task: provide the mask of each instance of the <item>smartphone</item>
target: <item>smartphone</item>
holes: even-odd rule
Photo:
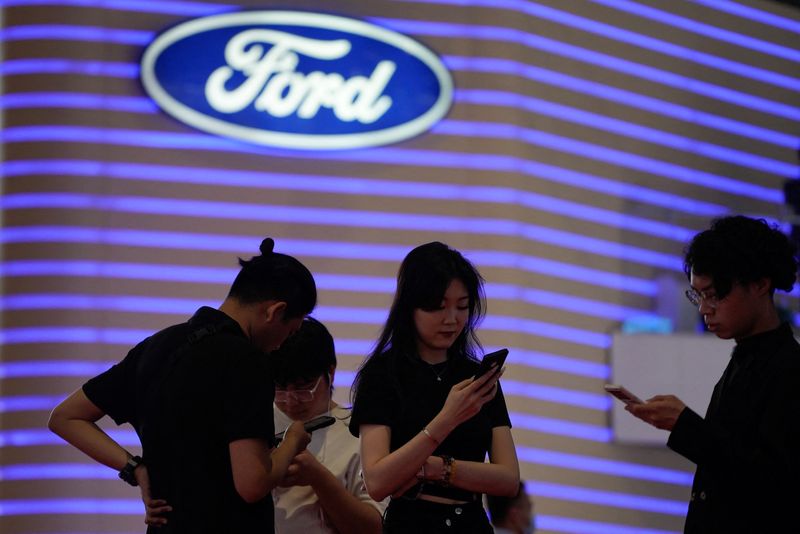
[[[479,378],[491,370],[494,373],[499,372],[502,368],[509,351],[505,348],[485,355],[481,362],[478,370],[475,375],[475,379]]]
[[[320,415],[304,423],[304,430],[309,433],[311,433],[316,430],[332,425],[336,420],[334,417],[326,415]],[[275,434],[275,444],[280,443],[284,437],[285,431]]]
[[[626,404],[642,404],[643,402],[640,398],[632,393],[624,387],[620,385],[611,384],[607,384],[603,386],[607,392],[614,396]]]

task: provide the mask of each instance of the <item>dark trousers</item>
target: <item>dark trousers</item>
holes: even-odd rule
[[[408,500],[400,498],[391,500],[384,517],[383,534],[490,534],[494,532],[490,524],[481,502],[454,505],[437,503],[421,500]]]

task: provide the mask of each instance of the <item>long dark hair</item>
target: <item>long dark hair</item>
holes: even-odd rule
[[[417,356],[416,331],[413,317],[415,309],[435,309],[439,307],[451,282],[456,279],[462,282],[467,291],[469,299],[469,315],[463,330],[448,351],[448,360],[464,358],[476,359],[476,350],[481,347],[475,331],[484,314],[485,301],[482,277],[475,267],[459,252],[440,242],[432,242],[416,247],[406,256],[399,269],[395,297],[381,334],[373,350],[358,372],[351,390],[354,399],[364,370],[372,360],[387,352],[400,356]]]

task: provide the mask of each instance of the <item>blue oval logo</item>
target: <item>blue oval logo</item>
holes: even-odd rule
[[[438,57],[423,45],[399,33],[358,20],[323,14],[287,11],[255,11],[211,16],[188,21],[161,33],[143,54],[141,73],[144,89],[166,113],[200,130],[253,143],[288,148],[320,150],[359,148],[393,143],[423,133],[446,114],[452,102],[452,78]]]

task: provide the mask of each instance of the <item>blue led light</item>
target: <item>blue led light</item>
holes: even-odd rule
[[[666,269],[680,271],[682,267],[681,259],[677,256],[649,250],[629,245],[507,219],[394,213],[375,211],[337,209],[206,201],[134,197],[101,196],[69,193],[8,194],[0,199],[2,209],[58,208],[91,209],[118,212],[157,214],[176,216],[207,217],[210,212],[229,219],[327,225],[331,224],[383,229],[424,230],[434,228],[443,233],[477,234],[521,237],[532,241]],[[9,234],[14,230],[8,228],[4,233]]]
[[[778,57],[794,62],[800,62],[800,51],[795,50],[769,42],[754,38],[742,33],[738,33],[676,15],[638,3],[627,0],[592,0],[593,2],[601,4],[655,21],[661,24],[665,24],[741,47],[748,48],[771,56]],[[800,82],[798,79],[795,83],[795,90]],[[714,1],[715,6],[723,2]]]
[[[144,507],[140,499],[125,500],[121,499],[40,499],[36,500],[26,499],[14,499],[12,500],[0,500],[0,516],[55,514],[88,514],[111,515],[131,515],[142,516],[144,512]]]
[[[685,152],[734,164],[786,177],[794,177],[797,173],[797,166],[772,159],[652,128],[536,98],[503,91],[462,89],[456,92],[455,97],[457,101],[478,104],[517,108],[561,120],[566,120],[619,135],[664,146]],[[534,143],[538,142],[533,130],[521,128],[517,126],[493,123],[481,123],[461,121],[443,121],[433,129],[452,135],[467,135],[475,137],[493,136],[511,139],[521,138]],[[722,184],[739,183],[722,177]],[[568,139],[560,136],[553,136],[553,140]],[[498,129],[503,127],[516,128],[516,132],[506,129]],[[544,146],[551,148],[559,143],[550,143]],[[498,130],[483,131],[484,126]],[[522,131],[529,135],[521,136]],[[463,133],[457,134],[460,129]]]
[[[9,412],[32,411],[50,411],[60,402],[66,397],[63,394],[58,396],[28,396],[0,397],[0,414]]]
[[[116,179],[173,182],[252,187],[262,189],[280,189],[304,191],[316,191],[363,195],[450,200],[455,197],[467,202],[516,204],[529,208],[546,211],[579,219],[665,238],[684,241],[693,234],[687,228],[586,205],[511,187],[458,185],[352,177],[228,170],[206,168],[79,160],[20,160],[0,163],[0,169],[5,177],[13,177],[44,174],[65,174],[83,176],[100,176]],[[704,216],[718,215],[727,211],[724,206],[699,202],[691,203],[684,202],[683,208]]]
[[[537,448],[517,446],[517,454],[521,460],[537,464],[620,477],[636,479],[659,483],[670,484],[688,487],[692,482],[694,473],[669,469],[654,467],[647,465],[605,459],[553,451]]]
[[[514,428],[543,433],[568,437],[576,439],[607,443],[611,441],[612,437],[612,431],[606,427],[568,421],[563,420],[532,415],[516,412],[510,412],[509,416]]]
[[[0,379],[9,379],[31,377],[90,377],[104,372],[116,362],[106,362],[63,360],[37,360],[35,361],[9,362],[0,362]]]
[[[34,480],[53,479],[104,480],[113,480],[118,478],[117,472],[105,466],[97,464],[71,464],[61,463],[57,464],[47,463],[45,464],[16,464],[0,466],[0,481]]]
[[[607,394],[585,392],[550,386],[541,385],[502,378],[502,388],[505,396],[518,396],[558,404],[564,404],[603,412],[608,410],[611,404]]]
[[[614,180],[512,156],[488,154],[460,153],[417,149],[377,148],[366,151],[356,150],[321,155],[316,153],[299,155],[289,151],[274,151],[270,149],[201,134],[188,134],[133,130],[63,126],[23,126],[6,128],[3,132],[4,143],[25,142],[73,142],[78,138],[88,143],[107,144],[116,144],[154,148],[185,149],[251,153],[274,156],[347,161],[370,162],[395,165],[414,165],[423,160],[426,166],[498,172],[512,172],[567,185],[606,195],[623,198],[698,215],[718,216],[728,211],[721,206]]]
[[[47,429],[17,429],[13,430],[4,430],[0,431],[0,448],[7,447],[22,447],[41,446],[66,445],[65,441]],[[104,431],[122,446],[140,447],[140,443],[137,434],[132,430],[119,430],[112,429]]]
[[[584,520],[536,513],[536,524],[537,528],[543,531],[548,531],[573,534],[681,534],[677,531],[670,531],[619,524]]]
[[[582,62],[587,63],[677,89],[796,121],[800,118],[800,109],[724,87],[644,65],[537,35],[510,28],[430,22],[417,20],[413,21],[385,18],[369,18],[371,22],[383,24],[392,29],[412,35],[423,35],[441,37],[461,37],[476,40],[494,40],[513,43]]]
[[[545,482],[537,482],[527,481],[525,490],[532,496],[566,501],[592,504],[617,508],[645,511],[677,516],[682,516],[686,514],[687,506],[685,502],[665,499],[653,498],[616,492],[605,491]]]
[[[640,48],[709,67],[740,76],[792,90],[796,89],[800,79],[789,77],[770,71],[705,53],[698,49],[684,47],[617,27],[538,4],[534,2],[518,0],[401,0],[407,2],[416,2],[468,6],[479,6],[518,11],[538,18],[577,29]],[[800,53],[773,44],[769,49],[782,53],[782,57],[798,62]],[[673,20],[665,16],[658,19],[662,24],[671,24]],[[741,46],[749,42],[742,38],[742,43],[736,43]],[[739,39],[743,36],[727,32]]]
[[[694,0],[694,2],[704,5],[715,10],[725,12],[757,22],[785,30],[800,34],[800,22],[795,20],[777,15],[758,9],[734,2],[722,2],[718,0]]]
[[[45,327],[21,327],[0,329],[0,345],[40,343],[70,343],[107,344],[132,346],[153,333],[152,331],[143,330],[81,327]]]
[[[0,0],[0,6],[6,7],[19,6],[49,6],[56,5],[101,8],[105,10],[133,11],[192,16],[201,16],[239,9],[239,7],[231,5],[184,1],[158,0],[115,0],[111,3],[107,0]]]
[[[29,108],[80,108],[151,114],[157,113],[158,109],[154,103],[144,98],[107,95],[99,95],[83,93],[43,92],[34,92],[30,93],[13,93],[0,96],[0,109]]]
[[[476,57],[444,56],[444,63],[452,70],[460,70],[492,73],[522,77],[538,82],[599,98],[627,106],[709,128],[720,130],[732,135],[748,137],[766,143],[793,149],[800,143],[798,136],[789,134],[706,112],[698,109],[592,81],[508,59]]]
[[[155,35],[153,32],[90,26],[60,25],[22,25],[20,26],[7,26],[0,31],[0,41],[39,40],[68,40],[92,42],[103,42],[130,45],[144,46],[150,43]]]
[[[0,75],[5,76],[36,74],[74,74],[90,76],[100,76],[130,79],[136,79],[139,75],[139,66],[134,63],[111,62],[101,61],[89,61],[54,58],[39,58],[35,59],[12,59],[0,62]]]

